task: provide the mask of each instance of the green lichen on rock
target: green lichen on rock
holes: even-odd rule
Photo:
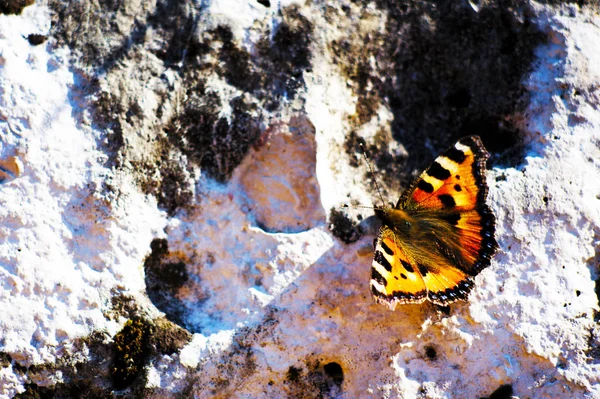
[[[132,384],[139,374],[147,360],[149,351],[148,339],[151,333],[152,327],[147,321],[139,317],[135,317],[127,321],[121,331],[114,336],[114,358],[110,373],[114,388],[119,390],[127,387]]]

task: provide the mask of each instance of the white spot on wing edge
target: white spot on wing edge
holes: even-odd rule
[[[443,156],[439,156],[436,160],[442,167],[446,169],[453,175],[457,172],[459,168],[459,164],[458,164],[447,157]]]
[[[454,146],[457,149],[461,151],[467,155],[470,153],[472,153],[472,149],[468,146],[464,145],[459,142],[456,142]]]

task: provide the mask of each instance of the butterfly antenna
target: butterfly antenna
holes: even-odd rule
[[[343,205],[342,203],[342,208],[351,208],[370,209],[374,209],[377,207],[368,206],[356,205],[352,205],[345,203]]]
[[[370,161],[368,157],[365,149],[362,143],[359,143],[360,146],[365,160],[369,169],[369,171],[372,177],[378,193],[380,197],[382,206],[383,205],[385,205],[385,202],[382,195],[381,191],[377,182],[376,175],[375,175]]]

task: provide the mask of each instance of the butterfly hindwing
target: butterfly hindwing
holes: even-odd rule
[[[402,195],[394,208],[380,208],[375,211],[384,223],[377,243],[394,242],[393,254],[399,260],[388,261],[392,270],[382,269],[374,258],[373,267],[387,284],[374,284],[372,279],[371,289],[376,300],[393,308],[399,303],[418,303],[427,298],[433,302],[442,305],[466,298],[473,285],[472,277],[488,266],[497,246],[494,236],[495,228],[495,219],[490,209],[485,203],[487,192],[485,177],[485,162],[489,156],[478,136],[470,136],[462,139],[435,160],[427,170],[420,175]],[[416,278],[395,284],[407,268],[415,271]],[[376,248],[375,257],[381,259],[381,249]],[[422,296],[423,287],[427,295]]]
[[[398,245],[395,238],[393,231],[385,226],[381,226],[380,233],[375,243],[375,248],[371,279],[371,290],[375,299],[379,302],[392,303],[416,303],[423,302],[427,297],[427,291],[425,283],[421,275],[412,265],[408,257]]]

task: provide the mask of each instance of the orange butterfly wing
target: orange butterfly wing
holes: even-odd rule
[[[495,219],[490,209],[485,203],[487,192],[485,177],[485,164],[488,154],[478,136],[470,136],[462,139],[440,156],[434,162],[403,194],[394,208],[376,209],[376,213],[384,222],[376,245],[372,275],[371,290],[376,300],[393,308],[399,303],[419,303],[426,298],[442,306],[460,299],[465,299],[473,286],[472,277],[488,266],[497,246],[495,238]],[[391,266],[391,271],[381,265],[382,255]],[[408,277],[405,281],[397,282],[402,274]]]
[[[371,273],[371,289],[377,302],[393,304],[392,309],[394,308],[396,303],[419,303],[424,301],[427,297],[427,288],[424,280],[420,273],[416,272],[411,265],[411,261],[406,254],[399,246],[396,238],[392,230],[383,226],[375,243],[375,250]]]

